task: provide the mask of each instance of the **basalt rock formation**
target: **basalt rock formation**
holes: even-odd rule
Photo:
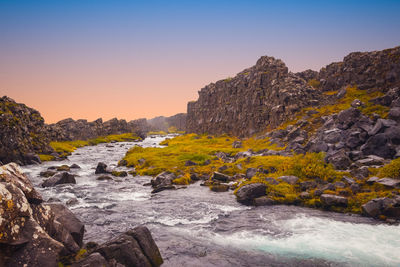
[[[261,57],[254,66],[241,72],[234,77],[219,81],[208,85],[199,91],[199,97],[197,101],[188,103],[187,116],[187,132],[216,134],[227,133],[239,136],[247,136],[264,130],[268,127],[274,128],[284,122],[294,118],[296,112],[306,107],[314,107],[324,105],[335,100],[322,92],[340,90],[352,85],[356,85],[363,90],[378,89],[385,93],[390,89],[400,85],[400,47],[380,51],[352,53],[345,57],[343,62],[333,63],[317,72],[310,70],[298,73],[291,73],[282,61],[271,57]]]
[[[48,137],[46,127],[44,121],[39,112],[22,104],[17,103],[12,99],[5,96],[0,99],[0,162],[4,163],[15,162],[22,164],[40,163],[40,159],[36,154],[40,153],[49,154],[53,152],[53,150],[48,144],[50,140]]]
[[[105,136],[113,134],[134,133],[139,136],[144,137],[146,132],[149,130],[145,119],[140,119],[127,122],[126,120],[114,118],[105,122],[100,118],[92,122],[87,121],[82,119],[78,120],[74,120],[69,118],[47,126],[49,137],[52,140],[58,141],[81,140],[87,140],[101,136]]]

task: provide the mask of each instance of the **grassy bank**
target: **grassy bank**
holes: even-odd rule
[[[104,136],[91,139],[87,140],[65,141],[59,141],[50,142],[50,146],[58,153],[59,153],[61,157],[65,157],[69,155],[78,148],[86,146],[91,146],[96,145],[101,143],[120,142],[133,141],[137,141],[141,140],[141,138],[131,133],[124,133],[126,134],[112,135]],[[50,155],[45,155],[41,154],[39,156],[42,161],[47,161],[52,160],[55,158]]]

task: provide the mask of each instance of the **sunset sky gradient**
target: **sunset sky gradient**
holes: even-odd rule
[[[400,1],[234,1],[158,1],[98,0],[38,1],[0,0],[0,96],[6,95],[39,110],[48,124],[68,117],[92,120],[99,118],[108,119],[115,117],[129,120],[144,117],[149,118],[159,115],[169,116],[181,112],[186,112],[186,105],[188,101],[197,99],[197,91],[209,83],[231,76],[254,64],[260,56],[267,55],[282,59],[293,72],[311,69],[317,70],[329,63],[342,60],[349,52],[379,50],[400,45]]]

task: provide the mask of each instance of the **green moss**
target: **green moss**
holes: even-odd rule
[[[380,168],[378,172],[378,176],[382,178],[387,177],[398,179],[400,179],[400,158],[398,158],[393,160],[388,164],[387,164],[381,168]]]
[[[42,162],[49,161],[51,161],[55,159],[55,157],[51,155],[39,154],[39,157]]]
[[[69,155],[78,148],[86,146],[96,145],[102,143],[107,143],[115,141],[116,142],[137,141],[141,140],[141,138],[134,135],[135,134],[130,133],[126,133],[124,134],[114,135],[110,135],[102,137],[98,137],[93,139],[87,140],[65,141],[57,142],[59,141],[50,142],[50,146],[57,152],[62,156],[67,156]]]
[[[164,136],[168,134],[167,132],[163,131],[151,131],[146,134],[151,135],[159,135]]]

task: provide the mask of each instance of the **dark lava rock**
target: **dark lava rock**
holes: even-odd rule
[[[46,177],[47,178],[52,176],[56,174],[56,172],[54,171],[48,170],[46,171],[40,172],[40,174],[38,174],[42,177]]]
[[[81,167],[80,166],[76,164],[73,164],[68,168],[73,169],[80,169]]]
[[[230,182],[228,181],[232,180],[230,176],[219,172],[214,172],[212,176],[211,180],[215,181],[226,182]]]
[[[83,241],[84,229],[85,229],[84,225],[68,208],[61,204],[47,204],[55,214],[55,219],[59,222],[66,228],[73,238],[80,248],[81,245],[82,247]]]
[[[388,116],[388,118],[394,120],[398,122],[400,122],[400,107],[394,107],[390,109]]]
[[[266,196],[263,196],[261,197],[256,198],[253,200],[253,204],[256,206],[267,206],[276,204],[273,202],[275,201],[270,198]]]
[[[60,166],[59,166],[55,169],[58,171],[70,171],[70,167],[67,165],[62,165]]]
[[[59,173],[47,179],[43,182],[41,186],[44,187],[52,187],[61,184],[67,184],[71,183],[72,184],[76,184],[75,175],[70,174],[67,172],[62,172],[64,173]]]
[[[242,142],[240,141],[234,141],[232,145],[233,148],[242,148]]]
[[[280,179],[284,182],[288,183],[289,184],[296,184],[299,179],[297,176],[282,176],[277,178]]]
[[[327,194],[322,194],[320,197],[320,199],[322,203],[325,207],[336,206],[342,206],[346,207],[348,203],[348,199],[345,197],[335,195]]]
[[[151,267],[160,266],[163,262],[160,252],[151,235],[151,234],[147,228],[143,226],[139,226],[118,236],[112,240],[101,245],[94,251],[101,254],[107,261],[115,260],[116,262],[125,266],[136,266]]]
[[[236,193],[237,201],[243,204],[253,204],[253,199],[266,195],[266,191],[267,187],[265,184],[261,183],[251,183],[253,184],[249,184],[245,185],[238,189]]]
[[[176,175],[173,173],[169,172],[165,171],[167,172],[163,172],[158,175],[153,179],[151,181],[152,187],[155,188],[160,187],[158,186],[172,185],[172,182],[175,178],[176,180]]]
[[[129,174],[125,171],[112,171],[111,174],[116,177],[127,177],[128,175]]]
[[[361,146],[361,150],[364,155],[376,155],[383,158],[387,159],[391,159],[396,153],[395,149],[389,145],[388,139],[386,134],[382,133],[380,133],[369,138],[365,144]]]
[[[174,190],[177,188],[173,185],[162,185],[158,186],[153,190],[152,189],[151,193],[156,193],[166,190]]]
[[[332,155],[327,156],[327,159],[326,159],[329,163],[333,164],[336,169],[344,170],[348,168],[351,164],[351,160],[346,154],[343,150],[341,150]]]
[[[107,175],[103,175],[98,177],[95,179],[101,181],[108,180],[113,180],[112,177],[111,177]]]
[[[211,191],[218,192],[225,192],[229,190],[229,185],[225,184],[214,184],[216,185],[211,185],[210,187]]]
[[[95,174],[99,174],[108,173],[107,169],[107,165],[105,163],[99,162],[96,168]]]
[[[400,198],[398,197],[393,199],[387,198],[380,198],[374,199],[370,201],[363,205],[362,206],[362,211],[364,215],[372,217],[377,217],[381,215],[383,215],[390,218],[400,219]]]

